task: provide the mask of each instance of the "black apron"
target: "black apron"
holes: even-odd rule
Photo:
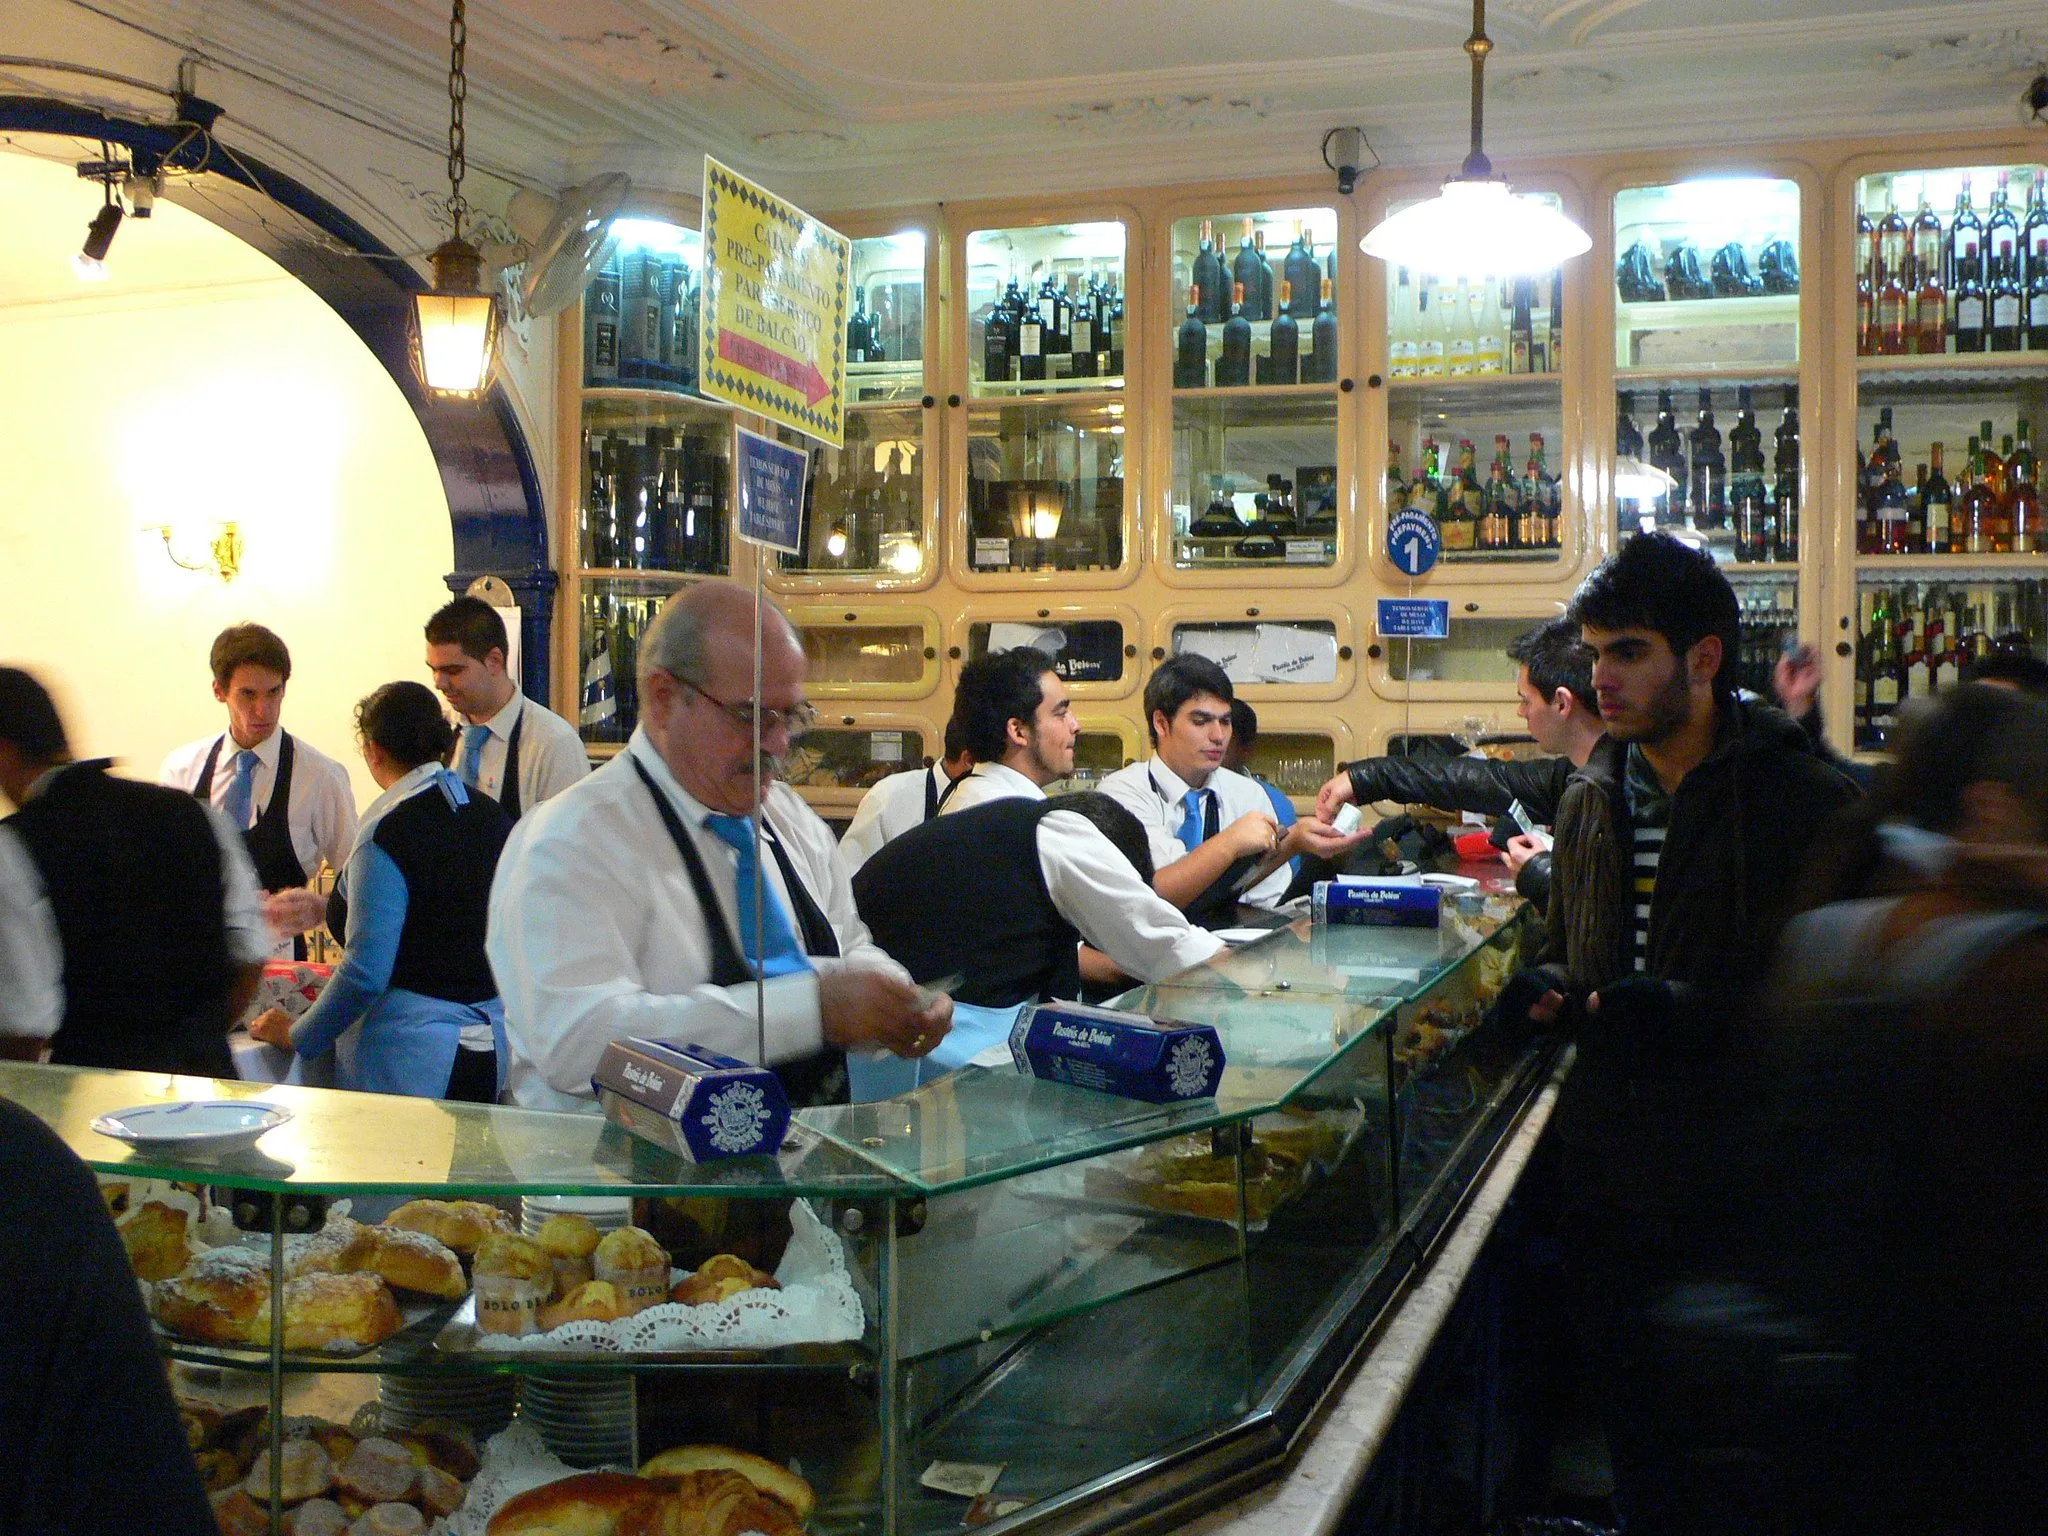
[[[253,826],[241,832],[256,870],[260,887],[268,893],[304,886],[309,878],[292,845],[289,823],[290,801],[295,753],[292,736],[282,732],[271,798]],[[217,739],[209,751],[191,794],[203,803],[211,804],[211,787],[226,736]],[[302,934],[293,940],[293,958],[302,961],[307,958],[305,939]]]
[[[1260,855],[1244,855],[1227,866],[1212,884],[1192,900],[1183,911],[1190,923],[1206,928],[1228,928],[1237,923],[1238,884],[1262,860]],[[1213,789],[1207,789],[1204,803],[1203,842],[1220,832],[1220,798]],[[1148,770],[1148,779],[1157,794],[1169,805],[1176,803]]]
[[[632,765],[647,788],[683,864],[705,918],[711,953],[710,985],[731,988],[757,979],[723,920],[723,909],[698,851],[681,820],[644,765],[636,760]],[[828,1044],[820,1053],[804,1059],[776,1064],[773,1068],[794,1107],[847,1102],[849,1092],[844,1051]],[[806,888],[765,816],[761,825],[768,846],[782,873],[805,954],[816,957],[838,957],[841,952],[831,924]]]

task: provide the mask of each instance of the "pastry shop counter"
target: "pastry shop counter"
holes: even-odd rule
[[[1153,1105],[972,1065],[891,1101],[801,1111],[777,1154],[695,1165],[598,1117],[125,1073],[0,1064],[0,1091],[42,1117],[100,1173],[169,1356],[231,1379],[268,1379],[275,1410],[324,1381],[377,1383],[353,1431],[391,1427],[430,1402],[475,1431],[484,1468],[450,1530],[484,1532],[483,1506],[580,1466],[632,1465],[676,1444],[690,1404],[717,1404],[745,1450],[799,1469],[818,1499],[805,1529],[882,1536],[957,1530],[970,1509],[994,1531],[1093,1532],[1202,1508],[1280,1467],[1313,1411],[1456,1213],[1544,1072],[1546,1057],[1487,1015],[1533,924],[1497,882],[1448,901],[1439,930],[1327,929],[1301,918],[1179,978],[1125,994],[1118,1006],[1216,1027],[1229,1061],[1215,1099]],[[96,1116],[219,1100],[229,1121],[269,1105],[290,1115],[253,1139],[126,1145],[94,1130]]]

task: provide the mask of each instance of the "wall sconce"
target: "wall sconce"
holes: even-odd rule
[[[172,563],[182,569],[196,571],[209,571],[219,576],[224,583],[232,581],[238,574],[244,546],[238,522],[229,520],[217,523],[203,559],[189,559],[180,553],[180,529],[171,524],[148,525],[141,531],[160,535],[165,552]]]

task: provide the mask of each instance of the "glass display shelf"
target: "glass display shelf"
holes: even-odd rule
[[[909,727],[862,722],[856,717],[834,717],[812,728],[785,756],[781,778],[794,787],[806,791],[863,791],[888,775],[925,765],[928,745],[923,731]]]
[[[678,585],[677,581],[645,576],[612,576],[599,573],[578,574],[578,730],[585,742],[595,745],[622,743],[629,739],[637,722],[637,649],[640,637]]]
[[[731,414],[720,407],[678,399],[608,395],[586,396],[582,404],[583,464],[577,534],[579,564],[585,569],[662,571],[687,574],[726,575],[731,571],[731,551],[727,524]]]
[[[1562,268],[1510,280],[1474,279],[1460,273],[1425,273],[1394,266],[1387,276],[1388,379],[1398,385],[1416,379],[1465,381],[1522,376],[1555,376],[1563,372],[1564,312]],[[1564,201],[1554,193],[1532,192],[1517,195],[1561,213]],[[1413,205],[1414,198],[1389,203],[1389,216]]]
[[[2033,424],[2048,424],[2048,355],[2031,374],[1957,372],[1946,377],[1917,376],[1904,388],[1896,377],[1863,375],[1859,381],[1856,547],[1860,564],[1887,566],[1904,556],[2037,560],[2048,551]]]
[[[839,449],[820,445],[813,451],[800,538],[802,554],[778,554],[778,570],[787,575],[860,577],[867,586],[907,585],[925,576],[931,555],[926,523],[924,421],[921,406],[849,409],[845,421],[845,445]]]
[[[615,219],[610,226],[611,246],[604,263],[585,291],[583,318],[584,386],[589,389],[632,388],[694,394],[696,390],[698,295],[703,269],[702,238],[696,230],[652,218]]]
[[[1319,789],[1335,772],[1339,754],[1335,738],[1326,733],[1277,726],[1260,730],[1242,771],[1267,782],[1294,800],[1312,803]]]
[[[1114,571],[1123,565],[1127,550],[1122,401],[1079,398],[1006,407],[975,406],[968,413],[966,508],[969,570],[979,573],[1054,571]]]
[[[1299,384],[1334,385],[1339,371],[1339,321],[1335,298],[1337,218],[1334,208],[1303,208],[1178,219],[1172,228],[1173,277],[1169,313],[1173,325],[1173,381],[1175,390],[1281,387]]]
[[[1439,683],[1488,684],[1510,693],[1514,688],[1519,666],[1505,655],[1508,645],[1543,621],[1535,617],[1462,617],[1454,614],[1449,621],[1450,636],[1443,640],[1381,640],[1384,655],[1381,670],[1388,681],[1400,685]]]
[[[847,323],[846,354],[846,400],[849,408],[879,402],[914,401],[924,394],[924,324],[927,235],[914,229],[879,237],[852,240],[851,277],[853,292]]]
[[[1173,504],[1174,565],[1179,569],[1284,565],[1328,567],[1338,554],[1337,396],[1326,392],[1290,392],[1279,398],[1257,390],[1175,398],[1173,405]]]
[[[814,698],[873,696],[902,697],[929,693],[937,681],[938,619],[928,612],[912,608],[878,606],[846,609],[816,605],[791,609],[788,614],[800,637],[808,663],[807,688]]]
[[[1773,676],[1778,660],[1798,638],[1799,624],[1797,574],[1793,571],[1754,566],[1732,570],[1740,611],[1735,685],[1768,700],[1774,698]]]
[[[1172,630],[1172,654],[1200,654],[1218,663],[1235,685],[1328,686],[1338,682],[1340,661],[1348,658],[1340,646],[1335,622],[1323,619],[1225,620],[1176,621]]]
[[[965,654],[968,661],[1022,646],[1035,646],[1051,657],[1055,673],[1070,685],[1113,684],[1123,681],[1136,654],[1123,622],[1117,619],[1056,616],[1050,613],[1032,620],[982,619],[968,624]]]
[[[2035,163],[1885,171],[1860,177],[1855,188],[1856,341],[1859,357],[1982,358],[2048,352],[2048,167]]]
[[[1617,391],[1615,458],[1632,460],[1658,478],[1665,489],[1649,495],[1649,486],[1616,485],[1617,536],[1662,528],[1711,553],[1724,569],[1795,565],[1801,554],[1803,490],[1798,390],[1794,382],[1767,383],[1748,378],[1730,383],[1673,386],[1672,381]],[[1643,409],[1654,398],[1654,417]]]
[[[1859,569],[1857,576],[1856,684],[1854,710],[1854,745],[1860,753],[1886,750],[1905,704],[1956,682],[1964,666],[2000,654],[2048,659],[2048,571],[2034,574],[2022,575],[1983,569],[1955,569],[1919,580],[1904,580],[1890,571]]]
[[[1615,364],[1618,369],[1739,369],[1765,365],[1796,366],[1799,356],[1801,189],[1796,181],[1757,174],[1692,178],[1674,183],[1623,188],[1613,200],[1615,271]]]
[[[1082,728],[1075,745],[1075,766],[1072,775],[1044,786],[1048,795],[1095,789],[1105,777],[1137,760],[1142,738],[1142,729],[1133,722],[1122,720],[1108,721],[1083,714]]]
[[[1045,393],[1122,389],[1125,360],[1124,308],[1126,229],[1120,220],[970,231],[965,241],[969,395],[976,400]]]
[[[1571,533],[1562,480],[1550,467],[1550,456],[1563,439],[1562,388],[1555,379],[1412,379],[1388,395],[1388,460],[1384,491],[1387,517],[1405,509],[1421,510],[1438,524],[1446,565],[1545,565],[1560,561]]]

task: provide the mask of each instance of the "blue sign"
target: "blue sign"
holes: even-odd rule
[[[801,553],[802,516],[809,461],[808,449],[790,446],[743,428],[735,428],[734,478],[737,489],[736,532],[747,541],[793,554]]]
[[[1419,509],[1410,508],[1395,514],[1388,524],[1387,554],[1394,566],[1410,577],[1420,576],[1432,568],[1441,552],[1441,533],[1434,519]]]
[[[1449,601],[1444,599],[1382,599],[1377,600],[1376,629],[1381,638],[1448,639]]]

